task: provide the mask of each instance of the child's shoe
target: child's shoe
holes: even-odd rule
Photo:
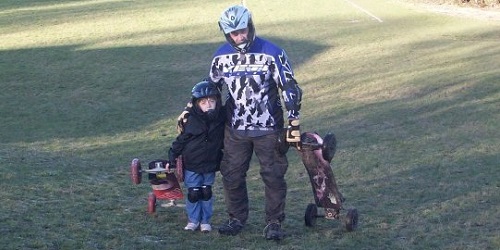
[[[184,228],[184,230],[189,231],[194,231],[199,227],[199,223],[195,223],[189,222]]]
[[[212,229],[211,225],[209,224],[201,224],[200,227],[201,232],[207,233],[211,231]]]

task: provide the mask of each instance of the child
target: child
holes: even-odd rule
[[[215,172],[219,170],[222,154],[224,131],[225,113],[222,105],[220,92],[214,84],[208,81],[201,81],[194,86],[192,90],[192,106],[189,111],[189,114],[181,132],[173,143],[169,151],[170,166],[175,168],[177,158],[182,155],[183,166],[184,172],[184,184],[188,191],[186,205],[186,210],[188,217],[188,223],[183,230],[196,231],[199,227],[202,232],[211,232],[210,220],[213,213],[213,203],[212,188],[215,178]]]

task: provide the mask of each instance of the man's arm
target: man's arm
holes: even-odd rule
[[[288,111],[288,119],[287,136],[286,138],[288,142],[299,143],[300,141],[300,126],[299,113],[301,106],[302,95],[302,91],[294,77],[293,70],[284,50],[283,49],[281,53],[278,57],[277,65],[278,71],[275,79],[278,83],[282,92],[282,95],[286,110]]]

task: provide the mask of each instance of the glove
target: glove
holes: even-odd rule
[[[192,107],[192,103],[190,101],[186,106],[184,110],[179,116],[177,119],[177,130],[180,135],[184,130],[184,127],[187,122],[187,118],[189,117],[189,113]]]
[[[298,119],[290,119],[289,121],[289,125],[287,129],[286,141],[290,143],[300,143],[300,120]]]

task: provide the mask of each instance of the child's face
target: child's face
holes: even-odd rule
[[[217,100],[216,97],[205,97],[207,98],[202,98],[197,101],[197,104],[200,109],[204,112],[215,109]]]

